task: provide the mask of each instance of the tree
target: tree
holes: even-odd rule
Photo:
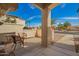
[[[56,23],[56,19],[52,20],[51,21],[52,29],[56,29],[57,28],[53,25]]]
[[[22,29],[28,29],[28,27],[26,26]]]
[[[70,28],[69,27],[71,26],[71,22],[70,24],[67,20],[63,25],[64,25],[65,29],[69,30]]]
[[[40,30],[42,28],[42,24],[40,24],[39,27]]]
[[[71,23],[70,23],[66,21],[64,24],[65,27],[71,26]]]
[[[64,30],[64,28],[63,24],[59,23],[57,28],[59,29],[57,30]]]
[[[26,24],[23,29],[28,29],[28,25],[26,21]]]
[[[57,20],[51,20],[51,25],[54,25],[56,21]]]
[[[26,20],[26,26],[29,27],[30,25],[31,20]]]

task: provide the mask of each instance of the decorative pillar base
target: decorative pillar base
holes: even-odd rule
[[[48,44],[53,44],[54,42],[54,29],[53,31],[50,27],[48,30]]]

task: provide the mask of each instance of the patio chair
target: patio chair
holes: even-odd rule
[[[77,54],[79,51],[79,35],[74,35],[74,40],[75,50]]]
[[[4,45],[4,48],[0,49],[0,56],[4,56],[15,55],[14,50],[15,52],[15,44],[13,43],[8,43]]]
[[[8,41],[5,41],[1,42],[0,47],[0,56],[4,56],[15,55],[14,50],[15,52],[15,47],[16,47],[15,43],[10,39],[10,40],[9,42],[9,38]],[[7,40],[6,36],[5,39]],[[3,37],[4,37],[4,36],[3,35]]]
[[[25,33],[18,33],[19,38],[22,45],[24,46],[24,39],[27,39],[27,34]]]

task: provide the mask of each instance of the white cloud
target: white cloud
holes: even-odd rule
[[[39,15],[35,16],[33,16],[27,19],[28,20],[30,21],[31,20],[35,18],[36,17],[42,17]]]
[[[79,17],[62,17],[57,19],[72,19],[70,20],[75,19],[79,19]]]
[[[35,6],[31,4],[29,4],[29,5],[31,9],[35,9]]]
[[[64,8],[66,5],[64,2],[61,6],[61,8]]]

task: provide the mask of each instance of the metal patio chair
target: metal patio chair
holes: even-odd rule
[[[75,50],[77,54],[79,51],[79,35],[74,35],[74,40]]]
[[[18,33],[18,35],[22,46],[23,45],[24,47],[24,40],[27,39],[27,34],[25,33]]]
[[[0,41],[1,42],[0,47],[0,56],[4,56],[15,55],[14,50],[15,52],[16,44],[14,42],[12,37],[11,36],[7,36],[9,37],[8,39],[5,35],[1,36],[4,38],[4,36],[7,41],[1,41],[3,42]]]

